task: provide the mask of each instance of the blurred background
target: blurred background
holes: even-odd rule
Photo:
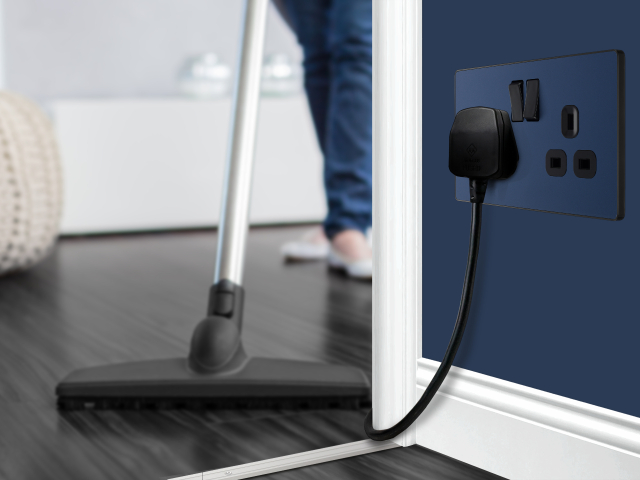
[[[240,40],[243,2],[218,0],[110,0],[2,0],[1,86],[37,101],[53,119],[62,161],[64,188],[62,234],[102,233],[207,227],[217,225],[220,209],[232,93]],[[322,221],[326,212],[322,180],[322,160],[302,87],[300,64],[302,53],[292,33],[271,4],[267,28],[263,88],[258,133],[251,213],[252,225]]]
[[[0,478],[77,479],[164,478],[204,471],[361,440],[366,407],[355,410],[255,410],[233,409],[206,411],[58,411],[55,388],[72,370],[135,361],[187,356],[192,333],[207,311],[208,292],[214,270],[219,219],[232,113],[232,98],[242,33],[244,0],[0,0],[0,426]],[[249,223],[279,227],[251,229],[246,252],[243,345],[249,355],[354,366],[371,377],[371,282],[353,281],[344,273],[327,269],[327,262],[284,262],[281,245],[306,234],[308,223],[320,224],[326,216],[322,158],[302,82],[302,52],[292,32],[269,2]]]

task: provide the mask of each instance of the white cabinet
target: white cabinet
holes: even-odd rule
[[[217,225],[219,218],[231,112],[231,99],[200,101],[167,98],[159,99],[57,100],[50,104],[56,127],[63,161],[65,198],[62,232],[68,234],[135,231],[207,227]],[[322,161],[305,96],[261,99],[250,218],[251,224],[265,224],[319,221],[324,218],[326,208],[322,180]]]

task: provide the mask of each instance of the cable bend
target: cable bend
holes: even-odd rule
[[[365,420],[364,428],[367,436],[373,440],[380,441],[387,440],[395,437],[410,427],[426,408],[443,382],[450,369],[461,342],[469,314],[475,277],[480,238],[482,214],[482,203],[471,203],[472,207],[470,241],[466,271],[458,314],[454,329],[444,357],[435,375],[419,400],[404,418],[390,428],[378,430],[373,427],[372,416],[373,410],[370,410]]]

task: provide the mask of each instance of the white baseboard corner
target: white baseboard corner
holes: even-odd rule
[[[417,432],[417,444],[512,480],[640,480],[640,418],[634,417],[452,366],[450,373],[429,407],[419,420]],[[418,363],[418,395],[422,394],[440,363],[422,358]]]
[[[220,479],[231,480],[240,480],[318,464],[381,451],[399,447],[399,445],[392,441],[375,442],[371,440],[364,440],[346,444],[295,454],[211,471],[202,473],[178,477],[171,477],[171,480],[216,480]]]

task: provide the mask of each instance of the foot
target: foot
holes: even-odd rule
[[[300,239],[284,244],[281,248],[281,253],[286,261],[311,261],[325,259],[329,252],[329,242],[322,227],[318,226],[306,232]]]
[[[343,270],[351,277],[365,280],[372,278],[372,250],[368,240],[363,233],[357,230],[344,230],[333,237],[330,247],[328,258],[328,262],[331,267]]]

